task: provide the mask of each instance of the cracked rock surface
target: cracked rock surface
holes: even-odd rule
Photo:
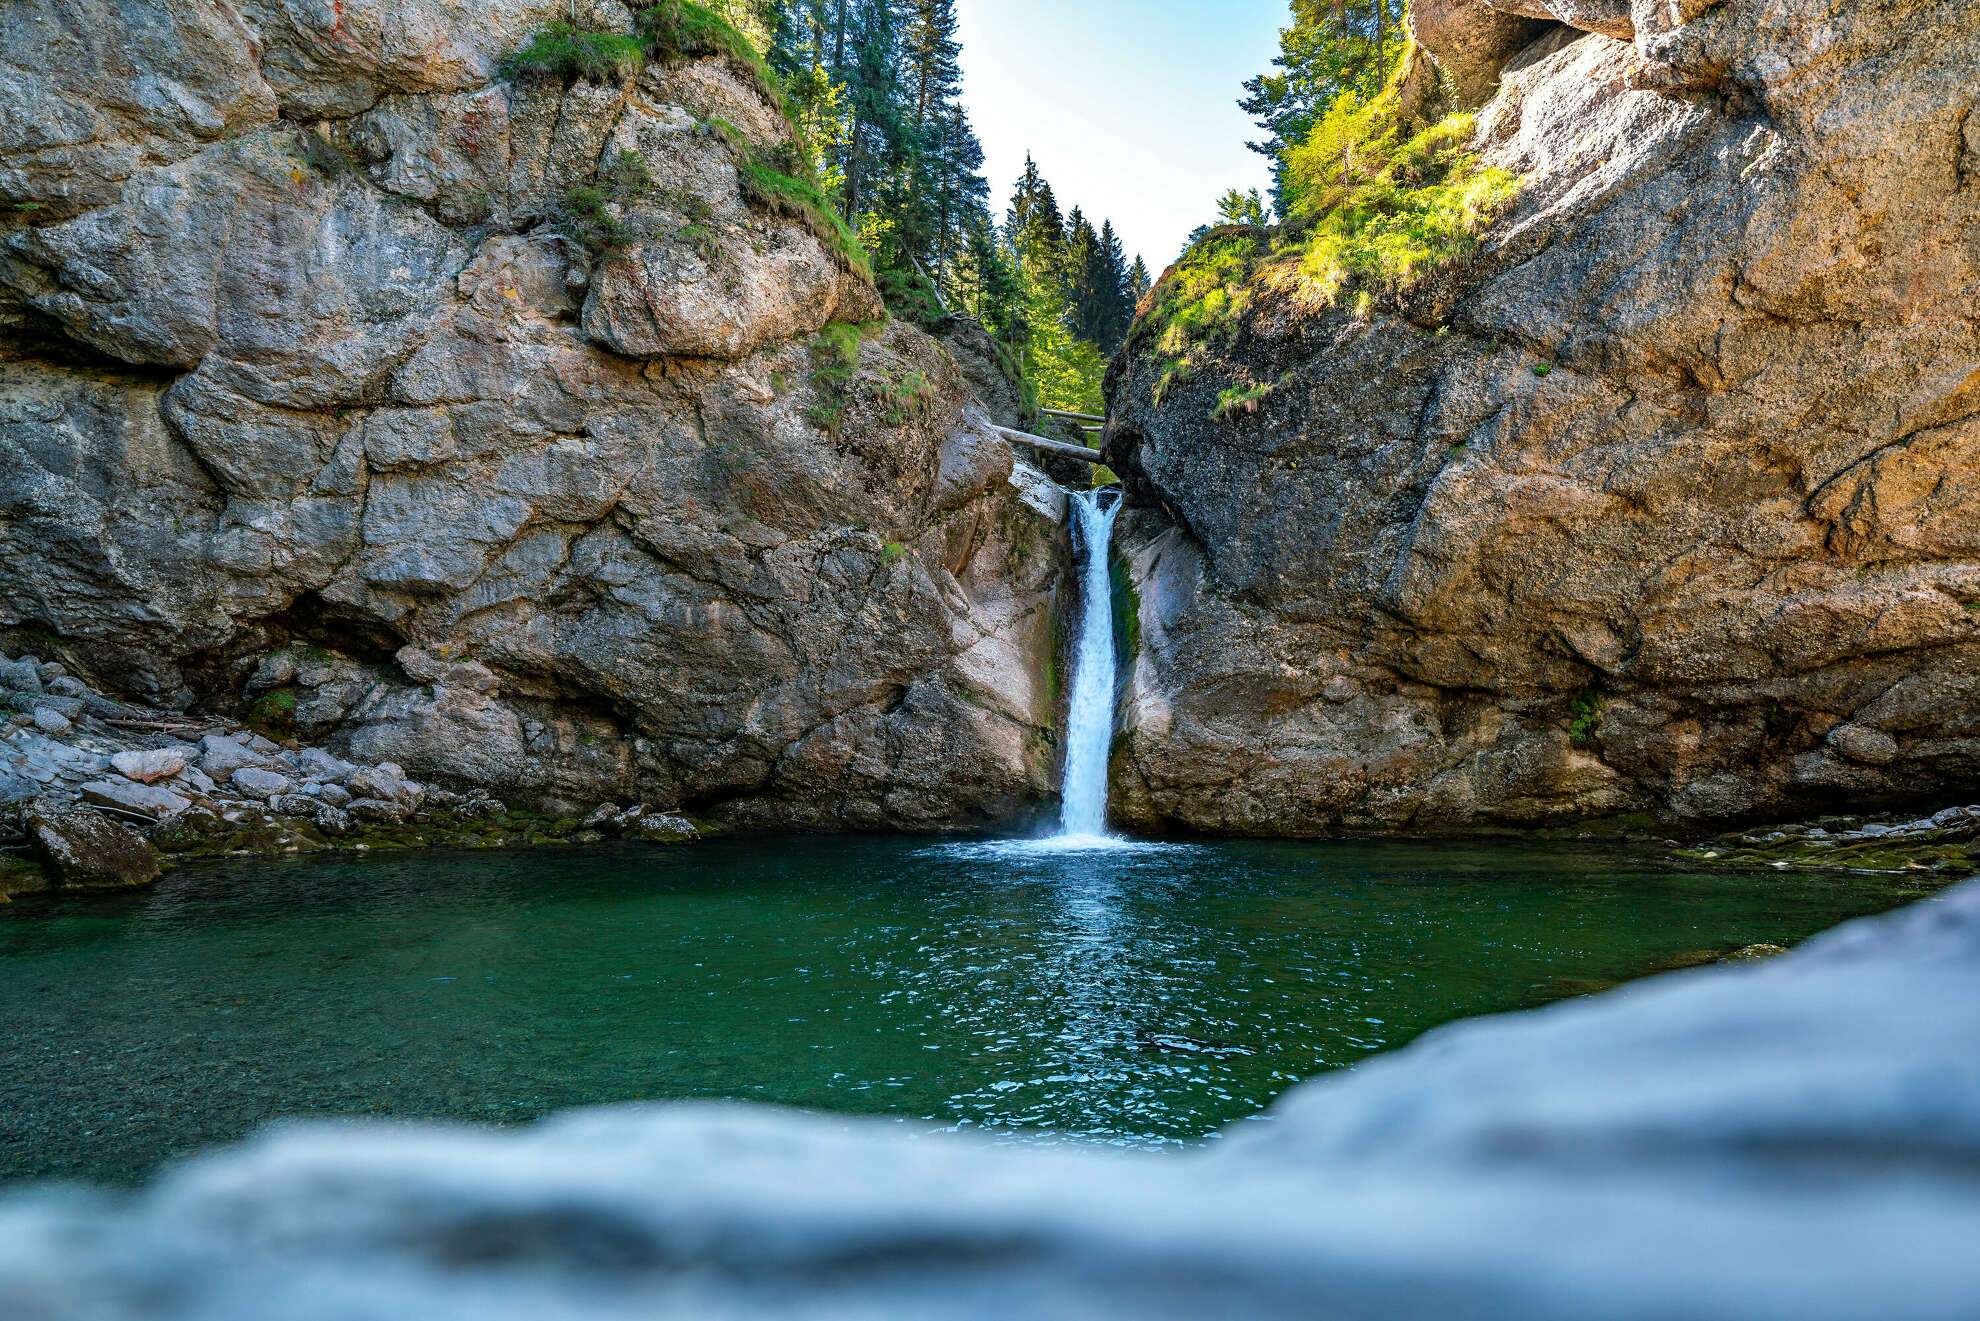
[[[1140,587],[1142,650],[1123,701],[1114,798],[1134,824],[1256,834],[1444,830],[1654,815],[1671,826],[1960,798],[1980,775],[1980,179],[1971,167],[1980,9],[1961,0],[1735,0],[1714,6],[1635,2],[1623,42],[1620,5],[1460,3],[1453,32],[1540,12],[1597,29],[1553,28],[1499,69],[1478,123],[1485,158],[1523,178],[1515,204],[1469,259],[1357,315],[1262,288],[1200,371],[1156,401],[1165,362],[1146,342],[1115,366],[1111,463],[1131,485],[1119,539]],[[1263,391],[1247,411],[1212,420],[1224,390]]]
[[[821,327],[881,317],[875,289],[809,229],[745,199],[737,166],[789,132],[744,73],[720,58],[652,66],[625,84],[498,79],[499,58],[567,4],[424,0],[416,3],[105,5],[87,0],[21,0],[0,16],[0,551],[0,637],[58,658],[99,684],[153,705],[241,713],[255,701],[328,752],[566,815],[608,800],[654,803],[744,825],[940,829],[1002,821],[1051,792],[1050,595],[1059,570],[1060,532],[1012,480],[1013,460],[942,347],[910,326],[869,324],[849,370],[822,377]],[[600,253],[575,236],[568,197],[596,184],[624,240]],[[585,3],[583,22],[627,28],[623,5]],[[416,674],[397,659],[409,645],[452,666]]]

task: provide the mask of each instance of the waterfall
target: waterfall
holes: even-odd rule
[[[1112,738],[1117,668],[1112,609],[1109,558],[1113,522],[1122,502],[1119,490],[1108,489],[1069,493],[1073,551],[1079,566],[1080,590],[1078,632],[1068,716],[1061,829],[1063,838],[1096,838],[1105,836],[1108,769]]]

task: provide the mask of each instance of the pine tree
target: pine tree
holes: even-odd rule
[[[1104,222],[1100,234],[1103,298],[1103,311],[1096,341],[1104,352],[1111,354],[1119,349],[1132,322],[1135,301],[1129,295],[1129,272],[1123,247],[1109,219]]]
[[[1267,138],[1247,145],[1273,160],[1277,172],[1273,201],[1281,215],[1289,213],[1290,202],[1283,164],[1286,149],[1304,140],[1319,117],[1344,90],[1368,96],[1379,90],[1400,61],[1408,41],[1402,29],[1407,0],[1293,0],[1294,24],[1280,32],[1280,53],[1273,62],[1275,71],[1249,80],[1238,106],[1266,131]]]
[[[1153,283],[1147,266],[1141,257],[1137,256],[1129,273],[1127,283],[1127,290],[1131,307],[1138,310],[1140,304],[1151,291]]]

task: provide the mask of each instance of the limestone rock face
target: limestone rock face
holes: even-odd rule
[[[1059,532],[1011,486],[1012,460],[936,342],[883,316],[875,289],[809,229],[745,198],[737,167],[790,131],[748,78],[719,58],[652,66],[625,84],[498,79],[500,60],[565,1],[105,6],[86,0],[25,0],[0,15],[0,609],[0,633],[55,634],[91,679],[159,704],[257,710],[345,757],[564,811],[616,798],[772,825],[944,828],[998,820],[1051,790],[1050,602]],[[579,22],[626,31],[627,7],[585,0]],[[813,339],[829,322],[867,323],[852,352]]]
[[[1132,821],[1238,832],[1447,829],[1646,813],[1683,821],[1796,813],[1831,801],[1923,798],[1969,783],[1980,770],[1980,181],[1967,164],[1980,52],[1980,9],[1950,0],[1869,6],[1739,0],[1712,8],[1635,4],[1635,44],[1555,28],[1507,66],[1479,124],[1487,157],[1524,178],[1520,198],[1471,259],[1358,316],[1262,292],[1206,369],[1156,402],[1161,356],[1145,342],[1115,367],[1113,464],[1132,485],[1121,540],[1140,581],[1143,647],[1125,696],[1115,795]],[[1252,411],[1212,420],[1222,390],[1270,385]]]

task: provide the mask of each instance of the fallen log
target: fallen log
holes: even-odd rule
[[[993,426],[995,430],[1007,440],[1045,452],[1079,458],[1094,463],[1102,462],[1102,453],[1098,450],[1046,438],[1000,426]]]

